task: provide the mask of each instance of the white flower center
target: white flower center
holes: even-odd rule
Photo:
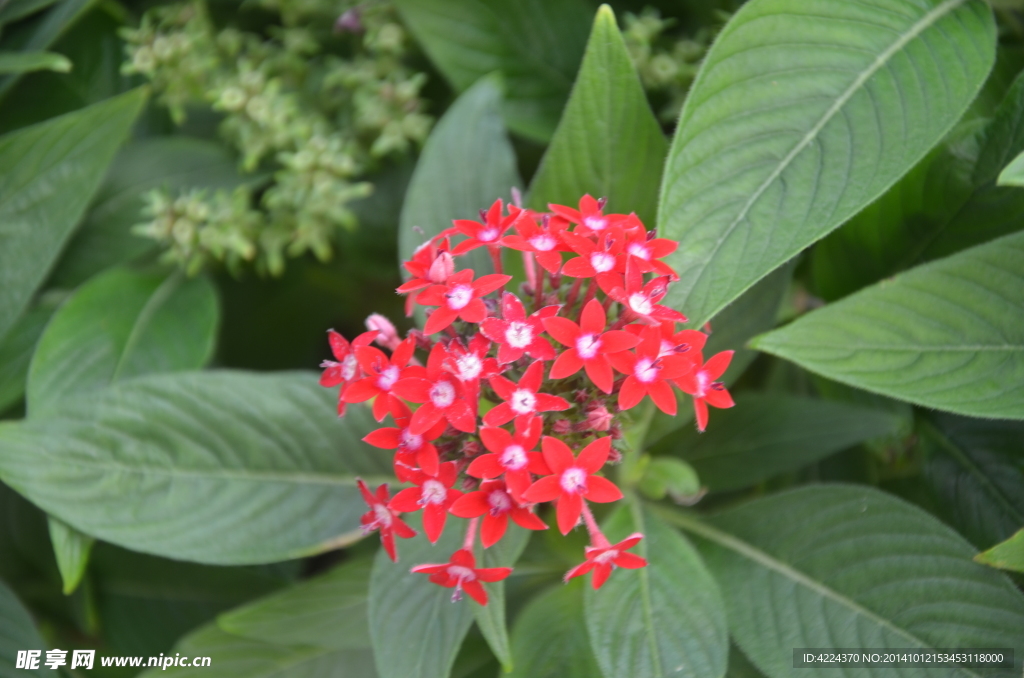
[[[629,254],[637,257],[646,261],[651,259],[651,254],[650,250],[646,245],[638,243],[633,243],[628,246],[627,250]]]
[[[471,353],[461,356],[455,360],[460,380],[465,381],[471,381],[477,379],[482,371],[483,365],[481,359],[476,355]]]
[[[373,511],[375,518],[375,522],[379,525],[385,527],[390,527],[393,518],[391,513],[385,505],[381,504],[377,504],[373,506]]]
[[[477,577],[475,573],[472,569],[463,566],[455,565],[449,565],[446,572],[453,578],[457,579],[461,582],[470,582],[476,580]]]
[[[503,452],[500,459],[502,466],[509,470],[517,471],[523,468],[527,465],[528,459],[527,455],[523,447],[519,445],[510,445]]]
[[[611,563],[618,557],[620,552],[615,549],[610,549],[603,552],[594,558],[594,562],[601,564],[607,564]]]
[[[710,383],[710,379],[707,373],[703,370],[699,370],[696,375],[697,387],[697,393],[694,393],[695,397],[704,397],[706,394],[706,390]]]
[[[553,237],[547,234],[540,234],[529,239],[529,244],[539,251],[544,252],[550,251],[555,248],[557,243]]]
[[[390,366],[381,373],[377,380],[377,384],[380,389],[384,391],[389,391],[398,379],[400,375],[400,369],[396,366]]]
[[[643,383],[649,383],[655,381],[660,370],[650,358],[641,358],[637,360],[634,369],[634,376]]]
[[[593,231],[603,231],[608,225],[606,218],[597,216],[591,216],[584,218],[584,225],[589,229]]]
[[[590,255],[590,263],[597,273],[604,273],[612,270],[615,265],[615,257],[609,253],[603,252],[596,252]]]
[[[524,389],[519,389],[513,393],[509,402],[511,407],[517,414],[522,415],[530,414],[535,411],[536,401],[536,395],[531,391]]]
[[[400,445],[406,449],[413,451],[419,450],[423,444],[423,436],[412,434],[407,428],[400,431]]]
[[[447,293],[447,302],[449,307],[453,310],[460,310],[466,306],[473,298],[473,288],[467,285],[457,285]]]
[[[482,242],[491,242],[497,239],[499,235],[499,230],[495,228],[488,228],[483,230],[478,233],[477,239]]]
[[[675,353],[675,345],[668,341],[662,338],[660,345],[658,357],[666,355]]]
[[[598,353],[601,343],[599,336],[595,334],[582,334],[576,341],[576,350],[582,360],[588,360],[594,358]]]
[[[512,508],[512,502],[508,494],[504,490],[497,489],[490,492],[487,498],[491,514],[497,516],[507,512]]]
[[[456,393],[453,384],[447,381],[442,381],[433,385],[429,393],[430,399],[433,404],[440,408],[446,408],[454,402]]]
[[[576,467],[572,467],[563,471],[560,481],[560,485],[565,492],[572,493],[582,493],[586,491],[586,480],[588,475],[584,469]]]
[[[533,342],[533,330],[529,324],[517,321],[513,321],[509,325],[505,333],[506,342],[511,346],[518,349],[525,348]]]
[[[641,315],[649,315],[653,310],[653,305],[648,297],[642,293],[638,292],[629,296],[628,301],[630,308],[635,312]]]
[[[439,480],[429,479],[423,483],[421,490],[422,496],[420,503],[424,505],[433,504],[443,504],[447,495],[447,489]]]
[[[355,376],[358,366],[358,362],[353,354],[349,354],[342,360],[342,376],[347,381],[351,381]]]

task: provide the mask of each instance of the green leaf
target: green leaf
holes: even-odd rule
[[[4,4],[0,5],[0,25],[13,22],[30,15],[47,7],[55,3],[58,0],[9,0]]]
[[[677,454],[692,464],[701,480],[712,491],[734,490],[752,485],[782,473],[794,470],[861,442],[894,433],[901,425],[901,420],[887,412],[843,403],[777,393],[742,393],[737,395],[735,408],[715,411],[707,431],[701,434],[689,426],[660,445],[658,450]]]
[[[354,407],[339,422],[335,413],[336,393],[319,386],[315,375],[303,373],[254,374],[228,371],[142,376],[62,404],[58,417],[0,425],[0,478],[49,513],[87,534],[139,551],[214,564],[245,564],[285,560],[344,546],[359,538],[359,517],[366,508],[355,486],[356,474],[370,482],[391,474],[388,460],[359,439],[376,426],[367,407]]]
[[[370,579],[369,596],[369,624],[377,670],[381,678],[447,678],[460,647],[473,621],[475,602],[465,595],[461,601],[453,602],[453,590],[431,583],[426,574],[410,572],[410,567],[419,564],[448,562],[452,553],[461,548],[464,531],[450,516],[445,531],[436,544],[429,544],[414,516],[408,522],[420,533],[414,539],[401,540],[398,546],[400,562],[393,563],[382,548],[377,552]]]
[[[1013,159],[1003,170],[999,175],[997,182],[998,186],[1024,187],[1024,151]]]
[[[752,341],[754,347],[795,362],[802,367],[848,385],[926,406],[966,415],[993,418],[1024,419],[1024,234],[1014,234],[914,269],[803,316],[791,324]]]
[[[144,100],[144,90],[137,90],[82,110],[0,137],[0,288],[0,339],[4,336],[28,304],[33,293],[44,279],[72,230],[81,217],[115,152],[127,136]]]
[[[483,585],[488,594],[488,606],[473,605],[474,615],[477,625],[506,673],[512,670],[513,666],[512,650],[507,627],[506,614],[505,580]],[[484,550],[479,542],[476,543],[475,554],[481,567],[513,567],[529,541],[532,532],[510,522],[505,535],[500,542]]]
[[[977,562],[993,567],[1020,572],[1024,572],[1024,529],[1021,529],[1005,541],[975,556]]]
[[[942,517],[979,548],[985,548],[1008,538],[1024,524],[1024,456],[1020,447],[1024,438],[1024,422],[977,420],[936,413],[918,422],[918,435],[925,454],[924,478],[936,498],[936,505]]]
[[[4,35],[5,47],[11,47],[28,52],[46,50],[58,40],[64,32],[87,12],[94,0],[61,0],[45,14]],[[4,99],[19,80],[22,74],[17,73],[4,76],[0,74],[0,102]]]
[[[62,72],[69,72],[73,64],[63,55],[51,52],[37,51],[39,52],[0,52],[0,74],[17,74],[41,70],[48,70]]]
[[[118,381],[147,374],[197,369],[205,365],[212,355],[216,340],[219,316],[216,292],[207,278],[186,279],[181,273],[140,272],[124,269],[113,269],[91,280],[76,291],[55,314],[39,342],[30,368],[27,390],[27,408],[30,419],[50,416],[59,411],[61,400],[100,390]]]
[[[25,392],[26,380],[32,355],[39,339],[56,308],[54,303],[41,303],[26,311],[0,343],[0,413],[20,401]]]
[[[989,6],[980,0],[880,0],[870,5],[839,0],[816,0],[809,9],[806,0],[755,0],[744,5],[723,29],[706,57],[684,105],[663,180],[658,222],[662,235],[681,241],[681,247],[668,261],[681,275],[668,300],[700,326],[756,281],[853,216],[917,163],[953,126],[980,89],[995,59],[995,29]]]
[[[996,177],[1011,155],[1024,150],[1024,77],[1017,77],[989,123],[974,121],[960,125],[951,137],[880,198],[815,247],[812,268],[816,291],[831,301],[917,264],[945,256],[1020,229],[1024,211],[1024,191],[996,186]]]
[[[532,599],[519,615],[513,628],[512,645],[515,667],[507,678],[594,678],[601,673],[591,649],[586,630],[583,605],[583,580],[576,580],[564,585],[554,586]]]
[[[750,502],[705,521],[676,512],[670,520],[699,537],[699,547],[724,596],[732,636],[748,658],[770,678],[793,676],[791,647],[888,648],[1015,647],[1016,673],[1020,670],[1024,640],[1024,598],[1004,576],[970,561],[975,550],[952,530],[918,508],[873,488],[848,485],[812,485]],[[914,669],[922,676],[949,676],[949,668]],[[830,668],[810,668],[800,671],[810,677],[835,675]],[[863,676],[892,676],[890,668],[859,669]],[[963,669],[959,676],[978,676],[975,670]]]
[[[131,227],[142,220],[143,196],[152,189],[163,188],[176,195],[181,189],[200,188],[211,190],[233,189],[245,180],[237,171],[237,162],[222,144],[188,137],[177,136],[166,138],[150,138],[130,142],[117,154],[80,227],[72,237],[49,282],[56,287],[73,288],[108,267],[131,260],[153,249],[154,242],[131,233]]]
[[[285,645],[305,645],[338,650],[370,648],[367,613],[368,588],[371,565],[369,559],[359,559],[344,563],[329,572],[220,615],[217,622],[221,629],[233,635],[267,643]]]
[[[584,194],[608,198],[608,211],[624,213],[635,212],[647,224],[653,227],[657,205],[657,190],[667,149],[667,141],[649,106],[648,101],[610,7],[603,4],[597,14],[575,85],[558,127],[531,185],[529,201],[535,209],[546,210],[549,202],[574,206]]]
[[[632,550],[649,561],[647,567],[636,570],[616,570],[600,590],[587,589],[584,597],[586,622],[595,656],[605,678],[624,676],[632,678],[660,677],[671,675],[692,678],[717,678],[725,674],[729,646],[724,604],[717,587],[696,551],[683,536],[634,502],[632,506],[620,508],[608,521],[605,530],[610,541],[616,543],[634,532],[644,533],[644,539]]]
[[[428,138],[411,179],[402,209],[399,230],[399,252],[401,260],[407,260],[420,245],[451,225],[452,219],[479,219],[479,210],[488,208],[499,197],[508,196],[511,189],[522,185],[516,165],[515,154],[505,132],[499,111],[500,91],[494,77],[482,80],[460,96],[440,120]],[[478,272],[492,272],[492,265],[484,247],[468,255],[468,264]]]
[[[700,479],[692,466],[684,461],[670,457],[660,457],[652,458],[648,457],[641,477],[637,484],[637,489],[646,497],[660,501],[669,495],[675,501],[685,501],[700,497],[702,493]]]
[[[43,651],[47,648],[45,642],[40,636],[30,615],[15,595],[4,583],[0,580],[0,678],[17,678],[21,676],[43,676],[51,674],[41,662],[37,670],[15,669],[18,650],[34,649]],[[45,653],[41,656],[45,660]]]
[[[457,91],[462,92],[488,74],[498,70],[508,84],[503,111],[508,127],[520,135],[544,142],[551,138],[566,101],[584,50],[592,10],[581,0],[398,0],[396,4],[404,20],[433,62]]]
[[[139,674],[140,678],[339,678],[377,678],[370,649],[348,650],[333,650],[321,647],[273,644],[233,635],[210,623],[183,638],[167,656],[178,654],[188,657],[210,657],[210,666],[200,667],[187,667],[151,668]]]
[[[63,593],[67,595],[73,592],[82,580],[89,560],[89,556],[94,543],[94,539],[74,529],[62,521],[52,517],[48,517],[49,532],[57,563],[63,583]]]

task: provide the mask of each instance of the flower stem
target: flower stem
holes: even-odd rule
[[[584,502],[582,514],[591,539],[592,546],[598,548],[607,548],[611,544],[600,529],[588,505]]]
[[[491,257],[495,273],[498,274],[502,274],[503,272],[501,252],[497,247],[487,247]]]
[[[463,549],[472,551],[474,545],[477,528],[479,521],[479,517],[475,517],[470,520],[465,539],[463,545]]]

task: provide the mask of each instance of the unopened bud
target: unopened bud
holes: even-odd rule
[[[428,279],[435,284],[444,284],[450,276],[454,274],[455,268],[454,258],[449,252],[440,252],[434,260],[428,271]]]
[[[414,328],[408,332],[408,336],[413,338],[417,349],[429,351],[433,346],[431,339],[420,330]]]
[[[589,392],[585,389],[578,389],[573,392],[573,398],[577,403],[581,404],[586,403],[589,399]]]
[[[572,422],[567,419],[558,419],[553,422],[552,427],[552,432],[557,435],[564,435],[570,433],[573,427]]]
[[[614,417],[603,404],[592,408],[587,411],[587,422],[592,429],[596,431],[607,431],[611,430]]]
[[[468,440],[463,442],[461,448],[461,453],[466,457],[473,457],[480,454],[482,450],[482,448],[479,442],[475,440]]]
[[[613,464],[617,464],[621,463],[623,457],[622,452],[617,449],[611,446],[608,458],[606,463]],[[613,434],[613,440],[615,437]]]
[[[367,317],[365,321],[365,325],[369,331],[377,331],[378,333],[375,340],[378,344],[392,351],[398,347],[401,341],[396,328],[391,321],[381,314],[374,313]]]
[[[614,423],[609,430],[610,437],[614,440],[619,440],[623,438],[622,430],[620,425]]]
[[[339,16],[334,25],[334,31],[336,34],[347,33],[361,33],[365,30],[361,20],[360,12],[358,8],[351,8]]]

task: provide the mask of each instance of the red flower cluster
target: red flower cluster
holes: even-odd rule
[[[336,361],[325,361],[321,385],[339,386],[339,416],[347,404],[369,401],[378,422],[390,414],[395,425],[370,432],[365,442],[392,451],[396,478],[410,486],[390,498],[386,485],[373,493],[359,481],[370,511],[361,519],[365,531],[379,531],[387,553],[395,561],[394,535],[407,539],[415,534],[398,516],[423,509],[423,529],[431,543],[440,538],[449,514],[470,520],[465,542],[448,563],[413,567],[436,583],[465,592],[482,605],[488,600],[481,582],[499,581],[512,571],[508,568],[476,568],[472,549],[478,527],[484,549],[502,539],[510,519],[527,530],[548,527],[534,512],[537,505],[555,502],[557,528],[565,535],[583,519],[592,539],[583,563],[567,572],[566,579],[593,571],[593,587],[601,586],[614,567],[635,568],[647,564],[642,557],[626,552],[643,538],[638,533],[613,546],[600,531],[587,502],[610,503],[623,497],[618,487],[601,473],[608,461],[619,457],[612,444],[623,436],[616,412],[632,409],[647,397],[669,416],[677,414],[677,389],[692,396],[699,430],[707,426],[708,406],[732,407],[732,399],[719,379],[731,361],[732,351],[703,359],[704,332],[677,329],[686,316],[660,303],[677,274],[661,260],[678,246],[647,231],[636,215],[603,214],[604,202],[584,195],[577,209],[553,204],[546,214],[496,202],[477,221],[461,220],[419,248],[404,265],[411,277],[397,291],[407,296],[407,314],[418,305],[428,309],[423,332],[412,330],[403,341],[389,321],[375,314],[366,322],[370,330],[349,343],[334,331],[328,335]],[[507,288],[514,278],[501,272],[503,249],[520,250],[527,278],[515,294]],[[457,270],[456,258],[479,247],[487,247],[495,272],[478,276],[471,269]],[[390,355],[371,345],[376,340]]]

